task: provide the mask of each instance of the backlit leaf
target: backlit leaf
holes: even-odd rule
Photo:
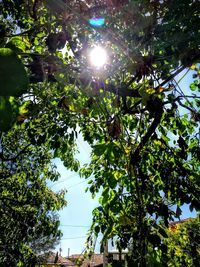
[[[21,61],[17,56],[11,49],[7,48],[0,48],[0,85],[1,83],[0,90],[0,95],[3,96],[18,96],[22,94],[22,93],[26,91],[28,84],[28,80],[26,72],[23,65]]]

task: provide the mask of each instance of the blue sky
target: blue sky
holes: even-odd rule
[[[64,188],[68,190],[66,197],[68,204],[66,208],[59,212],[61,224],[60,228],[62,229],[63,235],[60,244],[56,249],[58,251],[61,246],[62,252],[62,256],[68,256],[68,248],[70,255],[74,254],[78,254],[82,252],[85,246],[84,245],[89,228],[92,221],[92,211],[98,204],[98,196],[94,199],[91,198],[90,192],[84,193],[87,186],[87,182],[84,178],[80,178],[78,174],[70,171],[65,168],[60,160],[57,159],[54,161],[57,166],[57,169],[61,176],[58,181],[50,185],[53,190],[57,191]],[[80,135],[78,138],[78,146],[79,154],[76,156],[80,162],[81,165],[90,162],[90,157],[91,147],[86,143]],[[186,92],[189,85],[192,80],[192,71],[187,76],[187,77],[183,79],[179,85]],[[188,206],[182,206],[182,214],[181,219],[195,216],[195,212],[190,213]],[[99,243],[97,239],[96,253],[99,253]],[[183,76],[181,74],[179,77]]]
[[[84,178],[80,178],[78,174],[74,172],[67,170],[59,159],[57,159],[53,162],[57,165],[57,170],[61,175],[58,181],[50,184],[51,189],[55,191],[62,189],[67,189],[66,199],[68,203],[66,208],[59,212],[61,224],[60,228],[63,232],[63,236],[59,246],[56,248],[57,250],[61,247],[63,256],[68,256],[68,249],[70,249],[70,255],[80,253],[83,251],[87,233],[91,224],[92,220],[92,211],[98,204],[98,198],[92,199],[90,193],[91,192],[84,193],[87,186],[87,182]],[[76,157],[80,162],[81,165],[85,164],[90,162],[90,156],[91,148],[86,142],[85,143],[80,135],[78,138],[78,146],[79,154],[76,155]]]

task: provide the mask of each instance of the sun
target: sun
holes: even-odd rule
[[[90,52],[89,55],[89,60],[91,65],[98,68],[102,67],[106,64],[108,60],[108,56],[106,50],[103,48],[99,46],[94,47]]]

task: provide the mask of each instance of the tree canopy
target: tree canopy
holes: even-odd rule
[[[166,261],[167,245],[162,240],[168,238],[165,228],[171,220],[180,216],[182,205],[188,204],[191,209],[199,210],[200,204],[199,200],[200,186],[199,178],[200,138],[199,123],[200,119],[199,52],[199,1],[151,0],[125,0],[79,1],[49,0],[43,1],[1,0],[0,5],[1,12],[0,51],[0,124],[1,134],[0,153],[2,180],[1,191],[9,191],[10,197],[1,199],[11,204],[12,212],[2,209],[5,219],[13,213],[13,224],[18,216],[29,219],[29,213],[37,217],[43,216],[43,209],[47,212],[45,217],[40,220],[48,220],[48,210],[58,210],[64,203],[62,198],[48,190],[46,186],[46,178],[56,179],[55,173],[49,170],[51,161],[54,157],[59,157],[67,168],[80,172],[80,176],[91,177],[88,187],[93,197],[98,192],[102,192],[99,200],[100,204],[93,212],[93,222],[88,240],[88,247],[92,248],[95,238],[100,232],[103,234],[102,245],[109,239],[116,238],[119,249],[130,248],[129,266],[145,266],[148,262],[148,246],[159,248],[162,254],[162,266],[168,266]],[[92,147],[91,163],[80,169],[78,161],[74,157],[77,135],[82,134],[84,138]],[[104,47],[108,52],[108,62],[101,68],[92,67],[88,60],[88,55],[95,44]],[[90,18],[103,17],[106,23],[101,26],[90,25]],[[191,85],[181,88],[180,82],[188,73],[192,75]],[[23,210],[23,205],[30,205],[30,209]],[[30,231],[36,229],[27,222]],[[21,204],[20,211],[17,210],[19,200]],[[28,242],[26,234],[23,244]],[[32,194],[31,199],[26,194]],[[37,197],[39,204],[35,203]],[[25,188],[20,192],[21,187]]]
[[[2,133],[0,141],[1,154],[0,159],[1,159],[0,178],[1,183],[0,190],[0,222],[1,228],[0,233],[0,258],[1,266],[34,266],[37,261],[37,255],[55,246],[63,235],[59,229],[59,220],[56,211],[62,208],[66,203],[64,199],[64,192],[53,193],[47,186],[47,179],[56,180],[59,176],[51,162],[52,156],[49,150],[42,145],[33,146],[28,140],[26,130],[21,126],[20,128],[14,127],[6,133]]]

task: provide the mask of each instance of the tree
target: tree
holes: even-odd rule
[[[0,261],[3,266],[35,266],[37,259],[37,255],[54,247],[58,242],[62,235],[59,229],[59,219],[55,212],[67,204],[64,199],[64,191],[55,193],[47,187],[47,179],[55,180],[58,178],[58,174],[51,162],[51,154],[45,147],[41,146],[33,147],[28,141],[23,128],[19,129],[13,127],[11,132],[1,133],[1,138],[0,142],[1,148],[0,160],[1,164],[0,172],[1,170],[0,203],[0,223],[1,227],[0,244]]]
[[[175,222],[171,222],[168,229],[166,229],[166,234],[167,232],[168,237],[163,239],[163,247],[166,246],[165,262],[166,266],[199,266],[199,255],[200,257],[199,248],[199,217],[195,218],[189,218],[184,220],[180,220]],[[148,266],[163,266],[163,253],[158,247],[154,247],[150,244],[148,248],[147,258],[147,262]]]
[[[160,249],[162,256],[162,266],[167,266],[166,255],[167,249],[161,240],[167,237],[164,226],[168,226],[168,222],[178,215],[183,204],[189,204],[191,209],[199,210],[199,119],[199,68],[197,64],[200,58],[198,17],[199,3],[195,1],[183,1],[179,2],[171,0],[159,1],[99,1],[98,7],[93,1],[33,1],[1,1],[3,31],[1,35],[2,55],[11,60],[21,68],[21,91],[7,80],[7,87],[12,88],[13,96],[1,95],[1,114],[10,114],[8,119],[1,119],[5,132],[11,127],[24,128],[32,147],[41,146],[52,152],[51,157],[60,157],[67,167],[77,171],[79,166],[73,156],[76,148],[77,125],[84,138],[92,147],[92,162],[80,170],[81,175],[89,177],[92,173],[94,177],[89,183],[89,189],[93,196],[101,190],[100,206],[93,211],[94,218],[88,245],[101,230],[103,234],[102,245],[108,238],[117,237],[119,248],[131,247],[129,266],[146,266],[149,244]],[[96,41],[110,51],[110,62],[100,71],[88,65],[87,52]],[[179,81],[188,71],[193,68],[194,80],[189,88],[185,89],[180,88]],[[106,22],[103,27],[96,28],[88,23],[88,19],[93,16],[103,16]],[[26,80],[24,68],[29,79],[29,84],[26,89]],[[67,47],[67,52],[63,56],[60,50]],[[177,214],[170,208],[177,205]],[[7,68],[5,74],[10,72]]]
[[[169,260],[168,265],[175,266],[173,265],[180,266],[197,266],[199,265],[200,255],[200,250],[199,246],[200,242],[199,237],[199,226],[200,228],[199,218],[194,218],[196,219],[189,219],[181,223],[177,223],[173,225],[169,228],[168,233],[169,236],[167,240],[166,239],[168,250],[168,254]]]

